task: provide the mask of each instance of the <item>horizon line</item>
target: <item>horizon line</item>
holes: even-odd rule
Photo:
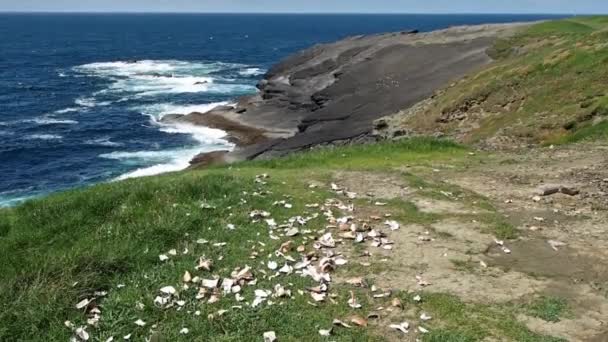
[[[195,14],[248,15],[542,15],[571,16],[608,15],[608,12],[604,13],[582,13],[560,12],[464,12],[232,12],[210,11],[206,12],[202,11],[119,11],[93,10],[89,11],[55,10],[44,11],[4,10],[0,9],[0,14],[190,14],[197,15]]]

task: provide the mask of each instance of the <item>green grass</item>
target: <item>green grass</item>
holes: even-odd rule
[[[608,17],[580,17],[537,24],[520,32],[515,36],[499,40],[489,52],[497,60],[476,74],[472,75],[450,87],[436,97],[427,108],[404,118],[402,124],[421,133],[441,131],[448,135],[463,131],[463,126],[472,128],[460,135],[465,143],[476,143],[498,136],[506,136],[517,142],[544,144],[573,143],[583,140],[606,140],[606,129],[608,93],[604,81],[608,76],[608,43]],[[462,122],[458,120],[445,123],[436,122],[442,115],[463,110],[471,117]]]
[[[431,161],[439,159],[459,158],[465,155],[467,150],[464,146],[455,143],[449,140],[441,140],[421,137],[391,142],[385,142],[376,144],[356,145],[338,148],[332,147],[319,148],[312,153],[295,153],[286,157],[263,161],[256,161],[236,166],[249,167],[257,167],[273,169],[296,169],[301,168],[312,169],[316,168],[331,169],[376,169],[402,165],[410,163],[424,164]]]
[[[563,316],[568,315],[568,305],[567,301],[561,298],[555,297],[541,297],[528,304],[527,309],[531,316],[537,317],[549,322],[559,322]]]
[[[264,331],[274,330],[286,340],[297,340],[316,335],[317,325],[324,321],[328,328],[331,320],[349,313],[348,307],[328,305],[319,310],[307,304],[307,298],[296,296],[296,300],[258,309],[230,310],[235,301],[226,299],[215,305],[203,305],[192,300],[182,311],[155,309],[152,302],[161,286],[172,285],[178,288],[184,270],[193,270],[196,258],[202,255],[216,258],[221,254],[225,259],[216,262],[216,273],[227,277],[233,268],[259,263],[248,259],[251,248],[259,241],[266,243],[269,252],[277,249],[279,242],[269,239],[265,225],[251,223],[247,217],[249,210],[270,208],[277,221],[302,210],[304,203],[318,199],[318,194],[305,194],[303,188],[293,200],[294,210],[272,207],[272,201],[283,198],[281,191],[267,197],[243,195],[243,191],[250,193],[256,190],[251,173],[223,172],[187,173],[97,186],[87,190],[70,192],[27,203],[14,209],[0,211],[0,225],[7,233],[0,241],[0,256],[4,262],[0,265],[0,341],[47,340],[67,340],[71,332],[62,323],[69,320],[79,325],[84,323],[85,316],[73,306],[82,299],[92,296],[95,291],[108,291],[108,296],[101,300],[102,320],[98,329],[89,329],[100,341],[112,335],[117,337],[133,333],[133,338],[142,339],[149,336],[148,328],[137,328],[133,322],[140,318],[151,324],[158,324],[156,331],[168,341],[191,340],[176,333],[183,327],[188,327],[197,340],[236,341],[261,336]],[[158,256],[173,248],[181,251],[187,247],[191,252],[165,263],[160,262]],[[311,284],[304,278],[294,276],[279,280],[285,285],[292,282],[294,290]],[[356,329],[337,334],[349,340],[368,340],[366,333]],[[228,243],[224,248],[195,244],[198,238]],[[205,317],[222,309],[229,309],[224,317],[211,321]],[[260,278],[259,288],[271,288],[280,281],[265,281]],[[204,210],[199,207],[203,201],[214,204],[218,209]],[[282,186],[278,180],[273,180],[270,189],[279,190]],[[236,232],[225,229],[228,222],[237,225]],[[252,289],[246,289],[242,293],[251,300]],[[137,302],[145,303],[145,310],[136,309]],[[184,298],[192,298],[192,292],[184,291]],[[203,312],[199,318],[191,313],[197,310]],[[118,289],[118,284],[125,284],[126,288]]]
[[[217,260],[213,274],[227,277],[233,269],[248,264],[259,270],[261,261],[248,259],[253,247],[260,248],[258,241],[265,244],[262,261],[283,242],[270,239],[265,223],[252,223],[247,215],[253,209],[269,210],[278,222],[307,211],[305,204],[322,201],[330,195],[324,189],[308,189],[309,179],[328,180],[332,170],[348,165],[358,169],[381,168],[417,161],[422,163],[459,158],[466,149],[453,143],[428,139],[415,139],[396,143],[349,147],[305,153],[278,160],[246,163],[194,172],[186,172],[100,185],[30,201],[15,208],[0,210],[0,304],[0,341],[45,340],[67,340],[72,332],[63,325],[67,319],[78,326],[85,324],[86,316],[74,306],[82,299],[92,297],[96,291],[107,291],[108,295],[98,301],[103,315],[98,327],[87,329],[100,342],[113,335],[116,339],[128,334],[140,340],[154,334],[168,341],[188,340],[215,341],[258,340],[264,331],[273,330],[285,341],[314,340],[319,338],[317,329],[330,327],[333,318],[346,317],[353,312],[347,305],[322,304],[318,309],[308,304],[309,297],[296,295],[294,300],[276,300],[276,305],[259,308],[232,309],[234,298],[224,298],[217,304],[202,304],[193,299],[193,290],[182,290],[181,297],[188,299],[185,307],[179,311],[155,309],[153,301],[162,286],[171,285],[179,289],[181,276],[187,270],[204,278],[212,275],[193,271],[196,259],[204,255]],[[258,274],[258,288],[272,289],[279,282],[295,290],[312,284],[310,280],[295,275],[272,281],[265,280]],[[395,202],[396,215],[405,222],[431,219],[418,212],[410,202]],[[375,339],[373,330],[338,329],[334,338],[338,340],[363,341]],[[187,248],[190,253],[173,257],[167,262],[160,262],[159,256],[174,248],[179,252]],[[255,174],[271,173],[268,186],[254,183]],[[295,206],[291,209],[271,206],[273,202],[286,199]],[[225,247],[196,244],[200,238],[215,242],[227,242]],[[308,223],[310,229],[322,229],[325,223],[322,217]],[[222,309],[229,310],[224,316],[211,320],[206,317]],[[338,291],[337,303],[345,303],[348,293]],[[244,288],[243,295],[251,302],[253,288]],[[134,323],[139,318],[148,323],[144,328],[137,327]],[[183,336],[178,333],[184,327],[190,328],[190,335]],[[201,203],[212,204],[216,209],[201,209]],[[253,196],[256,191],[269,191],[266,196]],[[234,232],[226,228],[229,223],[237,227]],[[200,317],[192,314],[200,310]]]
[[[424,336],[423,341],[452,341],[456,342],[465,341],[480,341],[488,338],[501,340],[531,342],[558,342],[566,340],[538,334],[531,331],[521,322],[517,318],[518,314],[526,312],[520,305],[506,303],[498,304],[465,303],[457,297],[452,295],[439,293],[421,293],[422,303],[415,303],[412,299],[414,295],[401,293],[401,298],[411,306],[416,307],[418,311],[424,311],[434,318],[427,325],[432,333]]]

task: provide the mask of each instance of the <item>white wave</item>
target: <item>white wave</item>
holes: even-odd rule
[[[127,94],[127,98],[153,96],[168,94],[207,92],[226,94],[250,92],[255,91],[255,87],[248,85],[225,83],[231,81],[213,76],[211,74],[224,70],[240,69],[246,73],[254,73],[262,71],[256,67],[248,70],[246,65],[215,62],[211,63],[199,62],[190,62],[171,60],[144,60],[133,62],[127,62],[121,61],[85,64],[74,68],[74,71],[90,76],[108,79],[112,81],[110,87],[94,93],[93,97],[110,93]]]
[[[151,164],[151,166],[142,167],[117,177],[116,180],[156,175],[163,173],[183,170],[189,166],[192,159],[200,153],[221,150],[232,150],[234,145],[223,139],[226,135],[224,131],[205,127],[186,124],[174,124],[170,125],[161,125],[160,130],[166,133],[175,134],[190,134],[198,142],[198,146],[178,149],[156,151],[114,152],[100,155],[101,158],[119,160],[125,164]]]
[[[263,75],[266,71],[260,68],[246,68],[239,71],[239,75],[244,76],[256,76]]]
[[[32,140],[59,140],[63,138],[61,135],[45,134],[34,134],[26,136],[27,139]]]
[[[55,111],[54,113],[57,114],[64,114],[73,112],[77,112],[81,110],[81,108],[73,107],[69,107],[67,108]]]
[[[68,76],[64,73],[62,72],[60,72],[59,71],[58,76],[63,78]]]
[[[195,112],[201,113],[205,113],[219,106],[231,105],[231,103],[225,101],[223,102],[219,102],[206,104],[194,105],[180,105],[169,103],[164,103],[135,107],[131,109],[138,111],[145,115],[152,117],[156,122],[166,115],[171,114],[179,114],[186,115]]]
[[[153,96],[161,94],[169,94],[188,93],[205,92],[209,90],[214,81],[213,77],[201,76],[163,77],[149,76],[146,75],[142,76],[134,76],[127,79],[116,80],[107,91],[117,93],[135,93],[141,96]]]
[[[57,119],[49,117],[43,117],[39,118],[36,118],[28,120],[23,120],[23,122],[31,122],[36,123],[40,125],[44,125],[61,124],[69,125],[78,124],[78,121],[66,119]]]
[[[77,72],[93,74],[103,76],[122,76],[145,75],[198,75],[207,74],[231,68],[243,67],[243,64],[238,64],[215,62],[192,62],[173,60],[143,60],[139,61],[129,62],[121,61],[94,63],[82,65],[74,68]]]
[[[198,147],[179,149],[155,151],[119,152],[114,152],[100,155],[101,158],[119,160],[126,164],[146,163],[152,165],[139,168],[133,171],[124,174],[116,178],[116,180],[121,180],[140,177],[157,175],[162,173],[179,171],[188,167],[193,157],[200,153],[222,149],[230,149],[230,146],[216,145],[209,145],[205,147],[200,146]]]
[[[91,97],[80,97],[82,98],[77,98],[74,103],[82,107],[88,108],[92,108],[98,106],[107,106],[112,104],[112,102],[110,101],[106,101],[98,102],[95,98]]]
[[[14,134],[14,132],[4,130],[0,130],[0,136],[13,136]]]
[[[91,145],[109,147],[118,147],[123,146],[123,144],[111,141],[110,137],[103,137],[101,138],[96,139],[92,139],[85,141],[86,146],[87,145]]]

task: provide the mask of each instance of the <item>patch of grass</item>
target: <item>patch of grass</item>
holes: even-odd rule
[[[549,322],[559,322],[561,318],[568,314],[568,304],[566,300],[562,298],[554,297],[540,297],[531,303],[527,305],[527,310],[531,316],[537,317]]]
[[[493,304],[465,303],[457,297],[452,295],[439,293],[421,293],[422,303],[415,303],[412,299],[415,294],[400,293],[399,295],[404,302],[417,307],[417,309],[429,313],[434,319],[427,324],[431,332],[423,337],[423,341],[479,341],[487,339],[534,342],[561,342],[565,340],[559,338],[538,334],[531,331],[521,322],[516,319],[521,310],[519,306],[507,303],[503,304]]]
[[[403,118],[402,124],[422,134],[440,131],[449,135],[453,133],[461,137],[464,142],[475,143],[499,136],[511,138],[515,142],[539,144],[572,143],[587,139],[606,139],[606,125],[590,125],[606,113],[605,97],[606,93],[604,81],[608,76],[608,69],[604,67],[608,61],[608,45],[605,40],[608,33],[608,17],[579,17],[569,19],[540,23],[523,30],[514,36],[498,41],[489,53],[497,60],[483,70],[447,88],[433,99],[427,107]],[[464,120],[448,120],[453,116],[461,116],[466,115]],[[466,134],[462,134],[463,126],[470,128]]]
[[[310,279],[293,275],[270,281],[261,277],[259,263],[267,258],[263,254],[259,260],[248,259],[253,247],[261,248],[257,241],[264,243],[266,254],[278,249],[281,242],[270,239],[266,223],[252,223],[247,214],[254,209],[268,210],[278,222],[305,211],[305,204],[323,197],[323,191],[310,191],[304,183],[282,183],[290,178],[275,171],[267,186],[256,185],[253,181],[255,170],[223,170],[176,174],[102,185],[31,201],[11,210],[0,210],[0,221],[6,234],[0,238],[0,301],[0,341],[67,340],[71,333],[62,322],[69,320],[78,326],[85,325],[86,316],[74,307],[81,299],[93,297],[95,291],[108,291],[108,296],[97,299],[103,314],[98,327],[88,329],[94,338],[102,341],[114,335],[115,339],[132,333],[132,339],[141,340],[150,336],[149,327],[156,323],[156,333],[167,341],[191,340],[192,335],[201,340],[231,341],[261,338],[263,331],[273,330],[285,340],[305,340],[318,335],[319,324],[329,327],[333,318],[352,314],[348,306],[322,305],[316,308],[309,305],[307,296],[299,296],[296,290],[313,284]],[[255,288],[271,289],[278,283],[291,287],[295,300],[274,299],[276,305],[257,308],[232,309],[237,303],[232,297],[224,297],[216,304],[203,304],[193,299],[196,289],[181,290],[181,277],[186,270],[207,279],[213,275],[229,276],[231,271],[248,264],[253,267],[258,283]],[[168,284],[178,288],[186,304],[181,310],[155,308],[153,301],[160,288]],[[342,329],[335,337],[342,340],[364,341],[376,339],[362,329]],[[215,260],[213,273],[195,272],[194,267],[197,258],[204,255]],[[295,206],[292,210],[272,205],[274,201],[286,199],[283,195],[292,195],[287,200]],[[171,250],[176,249],[179,254],[162,263],[158,256]],[[318,219],[308,222],[309,229],[323,228],[324,220]],[[241,293],[250,302],[253,298],[253,287],[245,287]],[[223,316],[212,319],[206,317],[223,309],[228,310]],[[218,209],[201,209],[201,202],[213,203]],[[145,328],[137,327],[134,323],[139,318],[148,323]],[[270,190],[267,196],[253,196],[254,191]],[[190,329],[190,336],[178,334],[183,327]],[[227,242],[225,247],[213,246],[212,242]],[[209,244],[196,244],[200,238],[210,240]],[[227,229],[228,222],[237,226],[235,231]],[[343,303],[348,299],[340,297],[336,301]]]
[[[325,169],[375,169],[396,166],[411,162],[426,162],[439,159],[446,159],[465,156],[466,148],[451,141],[420,137],[395,141],[386,141],[375,144],[357,145],[337,148],[333,147],[325,147],[305,152],[295,153],[286,157],[263,161],[256,161],[238,165],[242,167],[257,167],[273,169],[293,169],[321,167]]]
[[[471,273],[473,273],[477,268],[477,264],[469,260],[450,259],[450,261],[454,266],[457,270],[466,272]]]

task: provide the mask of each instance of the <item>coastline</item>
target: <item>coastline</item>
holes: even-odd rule
[[[206,113],[195,113],[179,116],[169,116],[162,120],[200,125],[225,131],[236,147],[233,151],[222,153],[220,159],[214,151],[211,158],[201,153],[190,162],[194,167],[208,164],[210,159],[215,163],[229,162],[279,156],[321,145],[347,142],[353,139],[372,138],[375,120],[398,112],[428,98],[439,89],[492,61],[487,51],[497,39],[507,37],[537,22],[524,23],[494,24],[459,26],[420,34],[417,30],[351,37],[332,43],[316,45],[288,57],[273,66],[257,84],[258,94],[238,98],[234,107],[225,106],[217,107]]]

